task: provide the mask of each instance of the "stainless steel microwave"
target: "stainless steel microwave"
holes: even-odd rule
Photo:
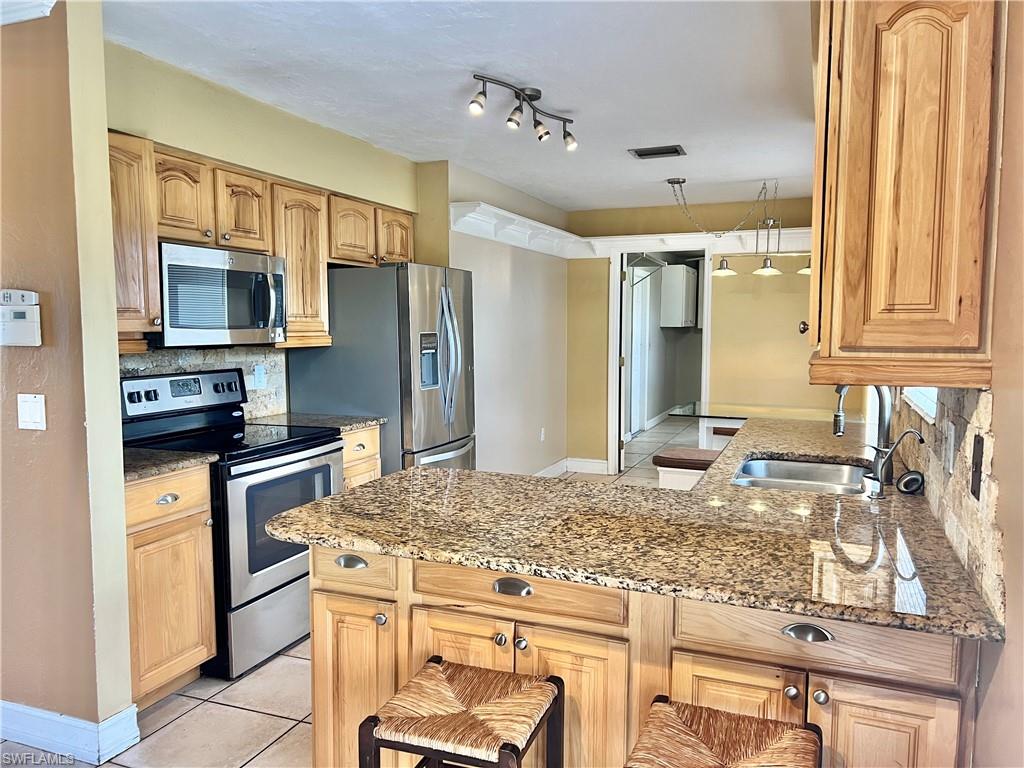
[[[285,341],[285,259],[273,256],[167,243],[161,243],[162,315],[163,319],[162,344],[167,347],[181,347],[250,344],[268,344]]]

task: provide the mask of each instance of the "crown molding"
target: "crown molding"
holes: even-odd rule
[[[450,203],[450,230],[521,248],[531,250],[566,259],[594,258],[597,254],[589,240],[568,232],[481,202]]]
[[[5,0],[0,6],[0,25],[7,25],[47,17],[51,12],[56,0]]]

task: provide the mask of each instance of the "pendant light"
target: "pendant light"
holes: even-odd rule
[[[710,275],[717,277],[735,276],[737,274],[734,270],[730,268],[727,259],[725,257],[721,258],[717,268],[712,271]]]
[[[754,271],[753,275],[764,276],[776,276],[782,274],[781,270],[775,268],[772,262],[770,252],[770,237],[772,229],[777,227],[778,231],[777,250],[781,251],[782,223],[780,219],[767,216],[767,205],[765,218],[757,222],[755,233],[755,254],[760,254],[759,244],[761,228],[765,227],[766,245],[762,266]]]
[[[812,275],[812,269],[810,257],[806,266],[798,270],[796,274],[805,275]]]
[[[772,263],[771,257],[766,255],[763,260],[762,266],[753,272],[754,275],[763,276],[774,276],[782,274],[780,270],[774,267]]]

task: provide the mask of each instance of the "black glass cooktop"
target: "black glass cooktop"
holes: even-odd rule
[[[326,442],[340,434],[340,430],[336,428],[253,424],[240,424],[230,427],[224,427],[146,442],[144,447],[168,450],[219,453],[223,461],[229,461],[295,450],[305,446]]]

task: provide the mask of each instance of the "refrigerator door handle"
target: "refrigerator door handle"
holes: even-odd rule
[[[463,356],[463,350],[462,335],[454,305],[453,292],[451,288],[446,287],[448,303],[448,309],[452,322],[456,355],[452,367],[452,387],[449,399],[449,414],[450,422],[454,424],[455,414],[455,401],[462,376]]]
[[[443,345],[450,345],[444,289],[443,286],[439,295],[437,318],[438,358],[440,357]],[[438,389],[442,410],[442,419],[447,424],[448,402],[448,392],[450,373],[450,361],[448,371],[443,367],[439,358],[438,361],[438,374],[440,379]],[[449,351],[448,357],[452,356]]]
[[[445,423],[451,424],[453,420],[457,365],[456,358],[458,354],[456,326],[454,320],[449,288],[442,287],[441,292],[443,312],[445,318],[448,349],[448,369],[445,389],[446,393],[445,397],[446,405],[444,416]]]
[[[424,466],[449,460],[464,455],[474,449],[474,441],[471,440],[461,448],[451,451],[427,457],[419,461],[419,466]]]

